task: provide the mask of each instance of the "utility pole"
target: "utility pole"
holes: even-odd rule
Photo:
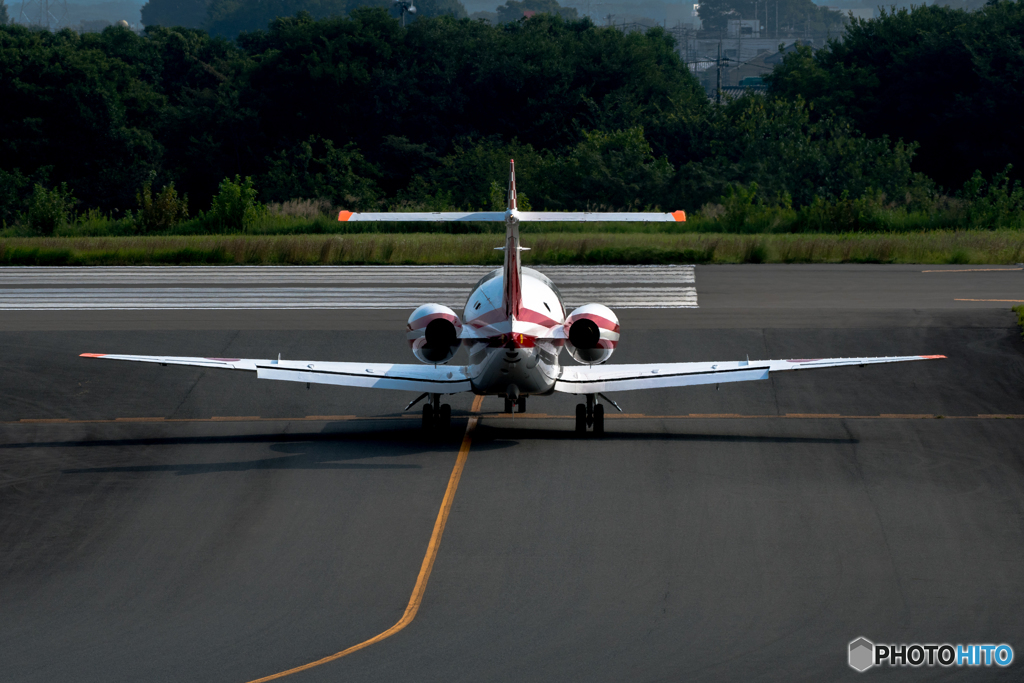
[[[718,48],[717,71],[716,104],[721,105],[721,90],[722,86],[721,79],[722,49],[722,41],[720,37],[720,42]]]

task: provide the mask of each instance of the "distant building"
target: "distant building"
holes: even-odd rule
[[[761,34],[761,24],[759,20],[755,19],[749,20],[728,20],[727,26],[726,37],[731,38],[748,38],[759,38]]]

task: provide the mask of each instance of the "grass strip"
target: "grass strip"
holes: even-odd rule
[[[788,234],[780,235],[610,233],[604,234],[554,233],[530,235],[523,240],[532,250],[523,253],[524,264],[551,265],[707,263],[860,263],[981,264],[1024,262],[1024,232],[1015,230],[984,231],[976,230],[909,233]],[[254,265],[501,264],[502,253],[494,250],[501,238],[490,234],[411,234],[297,235],[228,235],[121,237],[44,237],[0,239],[0,266],[201,265],[225,264]]]

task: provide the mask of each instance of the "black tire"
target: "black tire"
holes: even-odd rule
[[[511,399],[505,397],[504,404],[504,412],[509,414],[513,413],[513,409],[514,403]]]
[[[451,408],[449,404],[441,404],[438,417],[436,421],[436,426],[437,430],[448,431],[451,425]]]
[[[429,432],[433,430],[434,426],[434,412],[432,406],[428,404],[423,405],[422,422],[421,426],[424,432]]]
[[[593,432],[599,435],[604,433],[604,406],[599,404],[594,406],[593,423]]]
[[[526,413],[526,396],[520,396],[517,401],[517,413]]]
[[[575,429],[576,433],[584,433],[587,431],[586,408],[586,404],[578,404],[576,408],[576,418]]]

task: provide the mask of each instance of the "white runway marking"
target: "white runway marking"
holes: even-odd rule
[[[416,266],[260,267],[22,268],[0,268],[0,310],[122,310],[183,309],[411,309],[428,302],[442,303],[460,311],[478,279],[493,269],[473,266]],[[602,266],[598,267],[538,267],[559,286],[568,309],[593,301],[618,308],[685,308],[698,307],[693,266]]]
[[[252,284],[344,284],[357,283],[380,284],[429,284],[472,285],[495,268],[486,266],[153,266],[147,267],[18,267],[0,268],[0,286],[23,285],[71,285],[222,284],[229,285]],[[558,284],[612,284],[616,283],[695,284],[694,266],[540,266],[536,268]]]

